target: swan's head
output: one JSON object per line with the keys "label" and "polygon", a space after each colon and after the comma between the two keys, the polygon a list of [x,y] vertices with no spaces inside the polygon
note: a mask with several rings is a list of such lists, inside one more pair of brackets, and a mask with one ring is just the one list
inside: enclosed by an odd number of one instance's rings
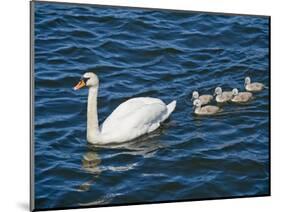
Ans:
{"label": "swan's head", "polygon": [[247,85],[251,83],[251,81],[250,77],[246,77],[245,80],[244,84]]}
{"label": "swan's head", "polygon": [[233,96],[239,95],[238,94],[239,92],[237,88],[234,88],[232,91]]}
{"label": "swan's head", "polygon": [[199,99],[195,99],[197,100],[194,100],[193,104],[195,108],[201,107],[201,101]]}
{"label": "swan's head", "polygon": [[79,90],[81,88],[86,87],[84,86],[89,87],[94,87],[98,85],[99,84],[99,80],[97,76],[96,74],[95,76],[95,74],[91,72],[88,72],[84,74],[81,78],[81,79],[73,89],[75,90]]}
{"label": "swan's head", "polygon": [[190,100],[198,99],[199,97],[199,93],[197,91],[193,91],[192,95],[192,99]]}
{"label": "swan's head", "polygon": [[222,93],[222,88],[220,87],[218,87],[215,89],[214,96],[217,95],[221,95]]}

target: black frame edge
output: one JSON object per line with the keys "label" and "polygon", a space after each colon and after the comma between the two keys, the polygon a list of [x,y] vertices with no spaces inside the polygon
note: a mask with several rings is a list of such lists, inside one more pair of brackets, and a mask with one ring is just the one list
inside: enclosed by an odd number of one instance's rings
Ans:
{"label": "black frame edge", "polygon": [[30,139],[30,143],[29,166],[30,170],[29,171],[30,175],[29,178],[30,182],[29,199],[29,210],[34,212],[35,208],[35,185],[34,174],[35,174],[34,170],[35,164],[34,166],[35,161],[34,154],[34,121],[33,123],[34,117],[34,66],[34,12],[35,14],[34,5],[34,1],[31,0],[29,3],[30,27],[29,25],[30,31],[30,38],[29,42],[30,46],[29,53],[30,51],[30,62],[29,66],[30,70],[29,77],[30,81],[29,86],[30,97],[29,95],[30,101],[29,111],[30,113],[29,119],[30,127],[30,136],[29,134]]}

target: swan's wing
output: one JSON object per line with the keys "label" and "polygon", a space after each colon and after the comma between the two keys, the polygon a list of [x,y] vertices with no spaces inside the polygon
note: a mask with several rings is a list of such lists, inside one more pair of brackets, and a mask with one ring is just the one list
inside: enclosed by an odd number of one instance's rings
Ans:
{"label": "swan's wing", "polygon": [[103,127],[107,126],[107,125],[115,120],[119,120],[126,117],[130,116],[130,114],[135,112],[139,109],[146,105],[150,105],[154,103],[159,103],[157,104],[165,105],[165,103],[159,99],[147,97],[139,97],[137,98],[133,98],[126,101],[119,105],[106,119],[103,124]]}
{"label": "swan's wing", "polygon": [[164,102],[159,99],[146,97],[142,97],[138,98],[134,98],[126,101],[118,106],[104,122],[101,128],[102,134],[109,134],[113,136],[115,134],[121,135],[122,133],[127,134],[135,134],[133,133],[142,134],[148,132],[153,128],[157,128],[167,113],[167,107]]}
{"label": "swan's wing", "polygon": [[224,97],[225,95],[225,98],[229,100],[231,97],[232,99],[233,94],[232,91],[224,91],[223,94]]}

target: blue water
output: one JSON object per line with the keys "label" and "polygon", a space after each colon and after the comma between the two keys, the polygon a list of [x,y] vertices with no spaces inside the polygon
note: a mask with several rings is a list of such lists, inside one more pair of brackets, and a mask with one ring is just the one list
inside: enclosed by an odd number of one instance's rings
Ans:
{"label": "blue water", "polygon": [[[35,2],[35,195],[36,208],[71,207],[83,206],[148,202],[248,196],[269,194],[269,88],[256,94],[250,103],[239,105],[230,103],[223,105],[223,112],[215,116],[207,117],[196,117],[192,111],[191,94],[193,90],[212,94],[216,86],[220,86],[225,90],[236,88],[243,90],[244,76],[250,76],[254,80],[269,86],[269,21],[268,17],[239,16],[154,10],[114,8],[81,5]],[[133,97],[147,96],[159,98],[168,103],[176,98],[177,102],[176,109],[169,119],[156,131],[130,142],[120,145],[99,147],[88,144],[86,140],[86,123],[87,89],[73,92],[72,88],[86,71],[94,71],[100,79],[98,106],[100,124],[122,102]]]}

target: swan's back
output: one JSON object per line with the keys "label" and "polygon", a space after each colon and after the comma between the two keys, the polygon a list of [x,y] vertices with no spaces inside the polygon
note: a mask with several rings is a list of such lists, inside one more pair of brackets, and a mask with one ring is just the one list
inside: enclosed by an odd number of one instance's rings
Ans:
{"label": "swan's back", "polygon": [[147,97],[140,97],[136,98],[133,98],[126,101],[121,104],[110,114],[105,121],[104,120],[103,126],[109,122],[114,121],[112,120],[119,119],[125,117],[126,117],[137,110],[146,105],[157,103],[161,105],[165,105],[165,103],[159,99]]}
{"label": "swan's back", "polygon": [[256,82],[249,84],[245,86],[245,89],[248,91],[255,92],[263,90],[264,86],[264,84]]}
{"label": "swan's back", "polygon": [[205,106],[197,110],[195,110],[195,114],[200,115],[212,115],[218,113],[220,110],[220,108],[216,106],[210,105],[206,105],[208,106]]}
{"label": "swan's back", "polygon": [[251,100],[252,96],[253,96],[252,93],[248,92],[239,92],[238,95],[234,96],[232,99],[233,102],[246,102],[250,100]]}
{"label": "swan's back", "polygon": [[220,103],[226,102],[231,100],[233,95],[232,92],[228,91],[223,91],[221,95],[217,95],[216,97],[216,101]]}
{"label": "swan's back", "polygon": [[201,100],[201,105],[205,105],[209,103],[213,98],[213,96],[211,95],[201,95],[200,97],[199,95],[200,102]]}
{"label": "swan's back", "polygon": [[[159,99],[147,97],[139,97],[137,98],[130,99],[119,105],[108,117],[104,122],[101,128],[101,132],[105,135],[107,134],[111,136],[113,140],[120,140],[127,139],[128,141],[128,136],[133,138],[146,133],[150,132],[159,127],[160,123],[168,117],[171,112],[165,103]],[[117,139],[112,137],[118,137]]]}

